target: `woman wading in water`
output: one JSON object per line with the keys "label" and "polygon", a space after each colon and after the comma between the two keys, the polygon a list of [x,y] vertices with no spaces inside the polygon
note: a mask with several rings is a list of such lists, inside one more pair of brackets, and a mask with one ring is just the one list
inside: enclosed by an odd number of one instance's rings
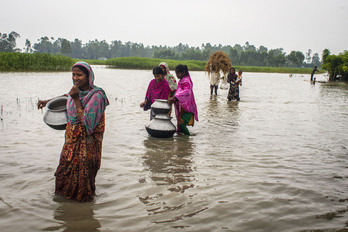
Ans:
{"label": "woman wading in water", "polygon": [[178,86],[176,91],[174,97],[169,98],[169,103],[174,103],[175,107],[175,111],[177,120],[177,131],[182,132],[187,135],[191,135],[186,125],[194,126],[194,120],[198,121],[198,114],[193,91],[193,83],[192,81],[186,65],[178,65],[175,70],[177,78],[179,79]]}
{"label": "woman wading in water", "polygon": [[[65,140],[60,157],[59,165],[55,173],[56,178],[55,193],[69,199],[80,201],[92,201],[95,194],[95,179],[101,163],[102,143],[105,126],[105,111],[106,107],[109,103],[104,90],[94,85],[94,74],[90,65],[84,62],[78,62],[72,66],[72,78],[74,86],[71,89],[68,95],[67,108],[68,123],[66,127]],[[43,101],[42,100],[38,102],[38,109],[45,107],[49,100]]]}

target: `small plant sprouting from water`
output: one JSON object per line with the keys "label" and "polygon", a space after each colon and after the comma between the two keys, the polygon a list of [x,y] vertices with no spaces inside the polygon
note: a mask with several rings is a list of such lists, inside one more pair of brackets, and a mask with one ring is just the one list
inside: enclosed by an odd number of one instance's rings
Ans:
{"label": "small plant sprouting from water", "polygon": [[3,119],[3,105],[1,105],[0,118],[2,122]]}

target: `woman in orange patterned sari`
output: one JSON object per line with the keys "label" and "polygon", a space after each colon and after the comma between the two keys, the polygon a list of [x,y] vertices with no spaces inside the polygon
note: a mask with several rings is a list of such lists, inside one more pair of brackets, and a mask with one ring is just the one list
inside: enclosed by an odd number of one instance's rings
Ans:
{"label": "woman in orange patterned sari", "polygon": [[[65,142],[61,153],[59,165],[55,173],[56,179],[56,184],[55,193],[69,199],[80,201],[92,201],[95,194],[95,179],[101,163],[102,143],[105,126],[105,109],[109,102],[104,92],[101,88],[94,86],[94,74],[89,64],[82,62],[77,62],[72,69],[72,77],[74,85],[68,95],[67,107],[68,123],[66,127],[65,138]],[[44,107],[48,101],[38,101],[38,108]]]}

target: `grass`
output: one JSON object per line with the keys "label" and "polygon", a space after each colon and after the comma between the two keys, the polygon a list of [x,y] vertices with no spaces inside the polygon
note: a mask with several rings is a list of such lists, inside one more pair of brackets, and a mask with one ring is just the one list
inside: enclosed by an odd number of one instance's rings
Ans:
{"label": "grass", "polygon": [[26,72],[31,71],[63,71],[70,70],[73,63],[73,61],[71,58],[59,55],[44,54],[36,53],[32,54],[22,53],[18,53],[0,52],[0,71],[10,72],[11,71],[19,72],[24,71]]}
{"label": "grass", "polygon": [[[131,57],[112,58],[107,60],[72,59],[72,58],[59,55],[44,54],[36,53],[32,54],[20,53],[14,53],[0,52],[0,71],[8,72],[9,71],[65,71],[70,70],[74,63],[81,60],[85,61],[92,65],[106,65],[111,68],[122,69],[132,69],[151,70],[161,62],[166,62],[171,70],[174,70],[177,65],[182,64],[187,65],[190,71],[203,71],[207,62],[205,61],[189,60],[181,60],[159,59],[153,58]],[[281,73],[304,74],[309,74],[312,72],[312,68],[302,68],[280,67],[269,67],[243,66],[235,65],[236,72],[241,69],[245,72]]]}
{"label": "grass", "polygon": [[[171,70],[174,70],[177,65],[182,64],[187,65],[190,71],[204,71],[205,66],[207,62],[206,61],[186,60],[175,60],[159,59],[151,58],[129,57],[124,57],[120,58],[113,58],[105,61],[105,65],[107,65],[112,68],[123,69],[152,69],[158,65],[162,61],[166,62]],[[252,72],[275,73],[284,73],[305,74],[309,74],[312,72],[312,68],[303,68],[281,67],[269,67],[247,66],[242,66],[236,65],[238,66],[234,66],[237,72],[240,68],[245,72]]]}

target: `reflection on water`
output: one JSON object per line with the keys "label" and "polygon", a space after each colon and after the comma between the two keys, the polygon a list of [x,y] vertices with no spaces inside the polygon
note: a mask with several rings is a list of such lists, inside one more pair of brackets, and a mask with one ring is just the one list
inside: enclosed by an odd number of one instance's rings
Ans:
{"label": "reflection on water", "polygon": [[54,73],[0,73],[0,86],[7,91],[0,99],[1,112],[0,143],[0,231],[177,231],[344,231],[348,229],[348,158],[348,85],[344,83],[309,84],[309,75],[290,77],[286,74],[244,73],[243,85],[240,90],[241,102],[227,102],[227,90],[219,90],[218,95],[210,95],[209,80],[203,72],[191,72],[200,121],[189,127],[192,136],[176,135],[172,138],[160,139],[150,137],[144,128],[149,119],[149,112],[145,112],[138,106],[143,100],[148,83],[153,77],[151,70],[115,70],[97,66],[94,70],[96,77],[96,85],[104,88],[111,102],[106,111],[106,127],[103,144],[102,164],[96,180],[97,195],[93,203],[79,203],[64,200],[54,196],[54,174],[64,140],[64,131],[53,130],[43,122],[44,110],[37,110],[35,105],[39,98],[46,99],[66,93],[71,87],[71,76],[70,72]]}
{"label": "reflection on water", "polygon": [[[64,232],[94,232],[98,231],[101,226],[100,222],[94,217],[93,208],[93,203],[79,203],[65,200],[60,198],[61,197],[56,197],[56,201],[60,202],[58,206],[54,212],[54,219],[60,222],[62,228]],[[45,229],[49,231],[49,228]]]}
{"label": "reflection on water", "polygon": [[[174,138],[160,139],[149,137],[144,141],[145,153],[142,158],[144,165],[149,172],[149,175],[152,181],[158,186],[165,187],[163,188],[151,188],[151,194],[142,194],[138,199],[148,207],[147,211],[149,215],[163,214],[169,212],[182,210],[188,207],[192,202],[192,196],[183,193],[188,189],[194,187],[193,158],[193,153],[194,147],[189,136],[182,135]],[[180,220],[183,216],[178,216],[164,221],[163,218],[159,221],[156,220],[156,223]],[[141,183],[147,180],[141,179]],[[172,196],[169,198],[165,197],[167,196]]]}
{"label": "reflection on water", "polygon": [[[143,157],[146,168],[151,172],[150,177],[157,185],[168,185],[168,190],[178,192],[184,192],[186,188],[193,187],[191,180],[193,179],[192,168],[192,143],[188,136],[179,136],[181,137],[160,140],[155,138],[149,137],[144,142],[144,144],[146,151]],[[177,184],[185,184],[184,186],[180,186]]]}

